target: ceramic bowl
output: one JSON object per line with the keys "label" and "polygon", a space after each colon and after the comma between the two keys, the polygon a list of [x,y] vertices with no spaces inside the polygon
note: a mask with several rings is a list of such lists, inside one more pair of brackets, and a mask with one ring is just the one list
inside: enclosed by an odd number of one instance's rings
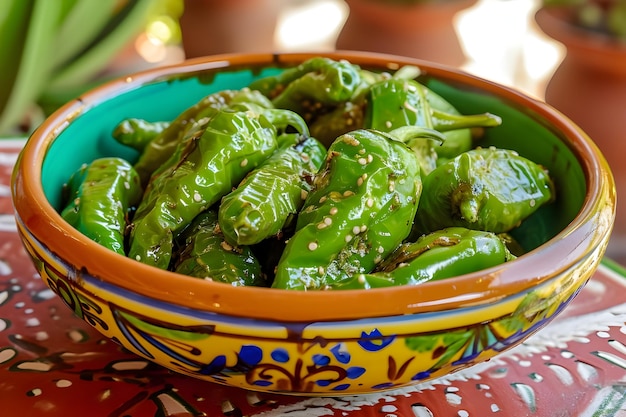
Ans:
{"label": "ceramic bowl", "polygon": [[216,56],[140,73],[102,86],[63,106],[34,132],[20,156],[13,177],[12,190],[19,233],[42,279],[75,313],[107,337],[140,356],[173,370],[193,377],[252,390],[303,395],[343,395],[387,390],[442,376],[483,361],[520,343],[545,325],[567,306],[594,272],[604,253],[614,221],[616,200],[613,178],[603,157],[591,140],[567,118],[548,106],[515,91],[455,70],[414,59],[381,55],[337,52],[324,55],[337,59],[343,58],[370,70],[393,70],[403,65],[417,65],[424,71],[421,81],[447,99],[463,113],[491,112],[502,116],[502,126],[488,130],[483,144],[513,149],[548,168],[555,180],[557,201],[538,210],[515,234],[529,252],[509,263],[475,273],[421,285],[370,290],[318,291],[299,292],[264,288],[244,288],[200,280],[153,268],[105,249],[70,227],[58,214],[62,183],[82,164],[100,156],[116,155],[131,159],[137,156],[116,144],[111,137],[112,128],[124,118],[135,117],[151,120],[168,120],[209,93],[228,88],[241,88],[257,77],[269,75],[310,58],[311,54],[269,54]]}

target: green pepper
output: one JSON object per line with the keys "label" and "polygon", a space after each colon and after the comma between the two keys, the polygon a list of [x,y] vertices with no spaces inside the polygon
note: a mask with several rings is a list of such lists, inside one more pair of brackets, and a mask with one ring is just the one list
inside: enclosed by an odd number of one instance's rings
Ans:
{"label": "green pepper", "polygon": [[[173,239],[184,228],[200,213],[216,203],[243,179],[247,173],[259,165],[274,152],[277,146],[277,129],[286,125],[306,126],[298,115],[288,110],[266,109],[258,113],[252,110],[260,106],[237,104],[216,111],[203,130],[199,130],[190,138],[181,142],[169,160],[153,175],[134,216],[130,237],[129,256],[147,264],[167,269],[171,260]],[[275,121],[276,125],[269,122],[268,117]]]}
{"label": "green pepper", "polygon": [[414,80],[408,80],[391,78],[372,85],[369,90],[369,99],[367,112],[366,127],[383,131],[389,131],[402,126],[415,125],[433,129],[442,132],[472,127],[491,127],[501,124],[501,120],[498,116],[488,113],[472,115],[459,115],[441,110],[431,105],[429,98],[435,94],[426,87]]}
{"label": "green pepper", "polygon": [[321,167],[326,153],[325,147],[315,139],[309,136],[300,143],[280,148],[260,166],[255,170],[249,173],[236,190],[223,197],[219,210],[219,224],[227,242],[233,245],[252,245],[281,232],[287,223],[295,216],[302,206],[305,198],[311,187],[308,181]]}
{"label": "green pepper", "polygon": [[329,146],[337,137],[354,130],[362,128],[364,124],[366,101],[364,97],[360,97],[340,104],[329,112],[320,115],[310,122],[310,131],[312,136],[318,138],[324,145]]}
{"label": "green pepper", "polygon": [[439,280],[474,272],[501,264],[516,258],[509,251],[504,241],[497,234],[458,227],[451,227],[422,236],[415,242],[402,244],[370,274],[357,274],[345,280],[331,285],[329,289],[365,289],[404,285],[414,285],[433,280]]}
{"label": "green pepper", "polygon": [[123,145],[128,146],[140,152],[143,152],[147,145],[159,135],[163,130],[169,126],[169,122],[149,122],[142,119],[130,118],[124,120],[117,125],[113,131],[112,135],[116,141]]}
{"label": "green pepper", "polygon": [[258,92],[246,88],[239,90],[224,90],[208,95],[181,113],[159,134],[152,139],[145,147],[134,167],[142,179],[142,184],[146,185],[153,173],[169,159],[180,143],[186,138],[193,136],[195,132],[203,130],[210,119],[218,110],[235,103],[252,103],[265,108],[272,108],[272,104],[267,97]]}
{"label": "green pepper", "polygon": [[139,178],[132,165],[123,159],[111,157],[97,159],[73,173],[64,188],[67,203],[61,212],[62,217],[79,231],[96,242],[120,254],[125,255],[125,233],[127,225],[127,215],[130,208],[139,202],[142,192]]}
{"label": "green pepper", "polygon": [[190,276],[229,284],[233,286],[268,286],[261,271],[261,265],[248,246],[235,246],[228,244],[220,230],[218,223],[217,213],[211,209],[199,214],[193,221],[177,238],[181,248],[173,268],[175,272]]}
{"label": "green pepper", "polygon": [[[288,241],[276,269],[273,287],[287,289],[319,289],[355,274],[369,272],[409,234],[421,192],[420,168],[416,157],[409,148],[390,133],[366,130],[357,130],[341,136],[334,141],[328,150],[325,163],[314,179],[313,186],[297,219],[295,233]],[[418,135],[437,135],[436,132],[415,128]]]}
{"label": "green pepper", "polygon": [[416,217],[413,236],[452,226],[460,226],[472,229],[501,233],[510,231],[540,207],[554,199],[554,189],[553,184],[546,170],[541,166],[519,155],[514,151],[490,147],[470,150],[439,166],[423,179],[423,194]]}
{"label": "green pepper", "polygon": [[[389,131],[399,127],[415,125],[433,129],[443,132],[453,132],[446,139],[440,149],[431,142],[420,141],[409,144],[409,146],[415,145],[415,151],[425,162],[424,168],[426,174],[437,165],[436,159],[441,151],[443,156],[449,157],[470,149],[472,145],[470,132],[468,128],[491,127],[501,124],[501,118],[489,113],[470,115],[461,115],[447,102],[426,87],[414,80],[392,78],[378,82],[370,87],[366,112],[365,127],[385,131]],[[453,144],[447,143],[450,138]],[[467,134],[461,133],[463,128]]]}
{"label": "green pepper", "polygon": [[343,134],[358,129],[365,128],[365,115],[368,102],[368,94],[371,87],[376,84],[391,79],[402,80],[414,78],[420,73],[419,68],[412,66],[404,66],[392,74],[385,72],[374,72],[363,69],[358,70],[361,81],[350,99],[337,105],[336,107],[330,109],[325,113],[320,113],[317,117],[310,121],[310,125],[311,135],[315,137],[327,146],[335,139]]}
{"label": "green pepper", "polygon": [[278,75],[261,78],[249,84],[249,88],[259,91],[271,99],[275,107],[287,109],[298,112],[307,120],[311,119],[308,114],[317,113],[320,107],[331,107],[350,100],[360,85],[359,67],[344,60],[335,60],[323,57],[314,57],[294,67],[286,69]]}

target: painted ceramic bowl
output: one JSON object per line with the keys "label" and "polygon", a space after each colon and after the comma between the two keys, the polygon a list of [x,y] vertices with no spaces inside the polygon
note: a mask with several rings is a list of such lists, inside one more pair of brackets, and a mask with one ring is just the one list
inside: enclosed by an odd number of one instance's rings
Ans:
{"label": "painted ceramic bowl", "polygon": [[308,395],[342,395],[386,390],[438,377],[486,360],[522,342],[562,311],[592,275],[604,253],[614,221],[616,199],[613,179],[604,159],[590,139],[568,119],[550,107],[517,92],[455,70],[407,58],[357,53],[333,53],[326,56],[345,59],[371,70],[393,70],[404,64],[417,65],[425,72],[421,80],[466,114],[489,111],[502,116],[503,124],[487,131],[483,144],[513,149],[550,169],[558,191],[556,202],[541,208],[518,229],[515,237],[529,251],[512,262],[475,273],[420,285],[370,290],[320,291],[297,291],[233,286],[187,277],[148,266],[103,248],[69,226],[58,213],[62,184],[82,164],[106,154],[134,158],[111,138],[111,128],[124,118],[135,117],[151,120],[169,120],[210,92],[245,86],[256,78],[276,73],[313,56],[304,54],[216,56],[145,72],[117,80],[88,93],[57,111],[33,134],[21,154],[14,173],[12,189],[19,233],[43,280],[79,316],[107,337],[139,355],[177,372],[205,380],[253,390]]}

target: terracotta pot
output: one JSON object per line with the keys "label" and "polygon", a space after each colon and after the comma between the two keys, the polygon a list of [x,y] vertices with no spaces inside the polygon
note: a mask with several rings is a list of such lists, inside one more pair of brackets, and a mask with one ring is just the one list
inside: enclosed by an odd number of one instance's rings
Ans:
{"label": "terracotta pot", "polygon": [[606,157],[615,177],[618,196],[624,196],[618,203],[616,223],[608,254],[621,262],[626,262],[626,164],[623,159],[626,154],[626,66],[626,46],[599,34],[590,32],[575,26],[568,22],[571,12],[560,8],[543,8],[538,10],[535,17],[539,26],[547,35],[560,42],[566,47],[566,56],[549,81],[545,93],[545,101],[563,112],[581,127],[599,147]]}
{"label": "terracotta pot", "polygon": [[453,66],[461,66],[466,59],[454,26],[454,17],[461,11],[475,4],[478,0],[455,0],[426,2],[413,5],[398,5],[376,0],[345,0],[349,7],[349,15],[338,37],[336,45],[339,50],[357,50],[388,53],[404,56],[414,57]]}
{"label": "terracotta pot", "polygon": [[274,50],[274,34],[283,0],[186,0],[184,12],[180,20],[184,50],[187,58],[192,58],[216,54],[234,52],[270,52]]}

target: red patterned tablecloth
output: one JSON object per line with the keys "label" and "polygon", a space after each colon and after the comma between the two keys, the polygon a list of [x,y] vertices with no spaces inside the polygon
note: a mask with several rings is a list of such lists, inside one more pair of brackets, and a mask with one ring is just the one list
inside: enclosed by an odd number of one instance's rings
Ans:
{"label": "red patterned tablecloth", "polygon": [[10,193],[10,175],[23,140],[0,140],[0,416],[7,417],[48,416],[61,417],[87,416],[100,417],[264,416],[316,417],[327,416],[410,417],[561,416],[626,417],[626,286],[625,271],[613,262],[606,261],[575,300],[556,320],[518,347],[486,363],[478,365],[446,378],[390,392],[356,396],[319,398],[295,397],[249,392],[201,381],[178,375],[138,357],[106,339],[70,311],[41,281],[21,245],[16,232]]}

